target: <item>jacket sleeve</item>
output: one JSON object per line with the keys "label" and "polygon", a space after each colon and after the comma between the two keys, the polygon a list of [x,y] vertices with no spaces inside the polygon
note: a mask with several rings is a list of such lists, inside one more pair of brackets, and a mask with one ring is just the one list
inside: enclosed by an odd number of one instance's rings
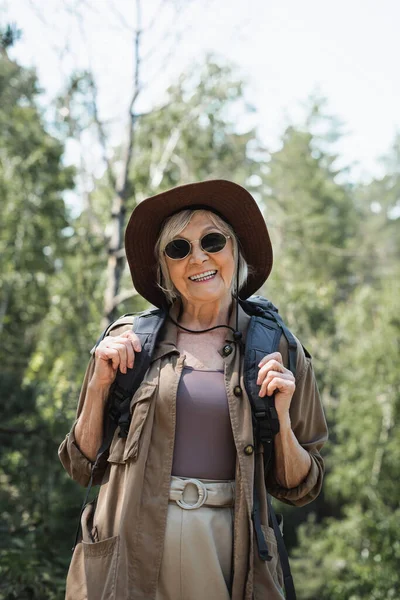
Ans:
{"label": "jacket sleeve", "polygon": [[87,391],[88,385],[93,374],[95,360],[92,356],[87,367],[80,394],[76,415],[76,419],[66,437],[59,447],[58,453],[61,463],[72,479],[76,481],[83,486],[87,486],[91,475],[91,471],[93,464],[81,451],[78,446],[75,439],[75,426],[83,407]]}
{"label": "jacket sleeve", "polygon": [[[302,506],[311,502],[319,495],[322,486],[324,471],[324,462],[319,451],[328,438],[328,430],[310,355],[306,354],[301,344],[297,341],[296,387],[290,407],[290,414],[292,430],[301,446],[309,453],[311,460],[311,467],[306,477],[297,487],[289,489],[282,487],[277,481],[274,469],[271,469],[266,478],[267,489],[270,494],[281,501],[291,505]],[[286,347],[281,349],[284,362],[286,364],[285,357],[287,353]]]}
{"label": "jacket sleeve", "polygon": [[[71,429],[62,443],[59,448],[58,453],[61,463],[72,479],[76,481],[83,486],[87,486],[89,482],[93,465],[94,463],[85,456],[78,447],[75,437],[75,427],[82,410],[85,401],[88,385],[94,372],[95,360],[93,352],[93,347],[91,357],[87,367],[80,393],[76,417]],[[93,485],[100,484],[108,465],[107,459],[108,453],[105,453],[97,463],[93,479]],[[121,319],[113,325],[113,329],[108,332],[108,335],[115,336],[132,329],[132,322],[128,323]]]}

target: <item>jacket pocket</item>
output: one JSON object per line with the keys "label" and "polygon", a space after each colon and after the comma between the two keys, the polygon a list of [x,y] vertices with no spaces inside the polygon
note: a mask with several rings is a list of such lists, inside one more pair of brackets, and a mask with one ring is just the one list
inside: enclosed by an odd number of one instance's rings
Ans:
{"label": "jacket pocket", "polygon": [[[273,558],[269,561],[262,561],[259,557],[257,547],[255,547],[255,559],[254,566],[255,570],[254,593],[255,600],[261,600],[268,597],[275,598],[280,597],[283,599],[285,598],[283,588],[284,587],[283,574],[280,562],[277,544],[273,528],[265,525],[261,525],[262,530],[267,544],[269,553]],[[272,595],[273,588],[275,583],[275,594]]]}
{"label": "jacket pocket", "polygon": [[87,600],[116,600],[116,580],[119,550],[119,536],[115,536],[95,543],[82,542],[83,548],[87,593]]}
{"label": "jacket pocket", "polygon": [[66,585],[65,600],[87,600],[86,578],[85,574],[82,542],[79,542],[75,547],[72,559],[70,564],[66,581]]}
{"label": "jacket pocket", "polygon": [[280,562],[278,548],[276,539],[274,531],[271,527],[262,525],[262,529],[269,549],[272,556],[272,560],[267,563],[270,572],[274,580],[278,587],[283,588],[284,585],[282,568]]}
{"label": "jacket pocket", "polygon": [[120,438],[116,432],[110,449],[110,453],[108,458],[108,462],[113,463],[125,463],[129,460],[137,460],[139,451],[141,438],[146,421],[148,416],[151,403],[156,392],[157,385],[147,382],[141,385],[133,397],[130,408],[131,412],[131,419],[127,439]]}

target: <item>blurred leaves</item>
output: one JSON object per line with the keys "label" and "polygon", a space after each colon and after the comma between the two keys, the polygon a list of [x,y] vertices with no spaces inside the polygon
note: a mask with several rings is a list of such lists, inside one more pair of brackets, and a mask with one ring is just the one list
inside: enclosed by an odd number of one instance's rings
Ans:
{"label": "blurred leaves", "polygon": [[[298,510],[283,506],[286,524],[285,539],[292,552],[298,597],[303,600],[398,599],[400,439],[399,432],[399,259],[400,137],[385,158],[385,176],[366,185],[349,184],[345,171],[338,171],[334,143],[340,136],[340,125],[325,112],[323,100],[313,98],[304,124],[293,124],[283,131],[280,150],[272,153],[260,143],[256,130],[238,131],[237,118],[253,111],[243,97],[245,85],[232,66],[210,56],[171,85],[164,103],[152,111],[135,117],[135,155],[129,175],[127,206],[130,211],[141,199],[177,184],[212,178],[228,178],[246,186],[256,197],[264,211],[275,250],[275,267],[263,291],[280,309],[281,315],[312,354],[332,436],[324,452],[328,472],[323,493],[313,504]],[[63,143],[49,133],[36,100],[40,91],[35,73],[12,62],[5,54],[0,55],[0,196],[2,215],[0,234],[1,421],[0,436],[0,599],[61,600],[82,491],[66,477],[57,460],[57,448],[73,421],[80,387],[90,350],[99,335],[107,258],[106,245],[113,188],[107,169],[86,189],[76,188],[81,200],[80,212],[69,214],[63,198],[64,192],[75,187],[76,173],[62,163]],[[65,141],[97,126],[96,87],[89,73],[77,73],[71,78],[55,106],[58,116],[53,130]],[[119,313],[143,309],[147,304],[137,296],[119,305]],[[117,173],[122,148],[108,144],[106,158]],[[130,275],[125,268],[121,288],[130,289]]]}
{"label": "blurred leaves", "polygon": [[22,31],[17,28],[16,24],[12,23],[13,24],[8,24],[3,28],[0,27],[0,51],[6,51],[14,45],[22,36]]}
{"label": "blurred leaves", "polygon": [[[398,317],[400,292],[399,249],[399,220],[395,210],[399,199],[400,164],[397,138],[386,160],[387,174],[367,185],[349,185],[335,167],[336,156],[330,148],[330,141],[340,137],[330,132],[328,137],[312,134],[324,130],[324,123],[318,124],[322,112],[312,107],[305,127],[289,127],[284,134],[282,148],[271,156],[265,180],[268,187],[266,214],[276,251],[274,272],[266,285],[267,294],[280,309],[284,317],[312,354],[330,428],[330,440],[324,452],[327,470],[324,492],[312,506],[301,510],[282,508],[289,531],[285,541],[292,546],[293,565],[299,598],[303,600],[336,600],[387,599],[400,597],[400,580],[397,567],[399,558],[400,436],[399,426],[400,396],[400,322]],[[299,516],[306,521],[298,528]]]}

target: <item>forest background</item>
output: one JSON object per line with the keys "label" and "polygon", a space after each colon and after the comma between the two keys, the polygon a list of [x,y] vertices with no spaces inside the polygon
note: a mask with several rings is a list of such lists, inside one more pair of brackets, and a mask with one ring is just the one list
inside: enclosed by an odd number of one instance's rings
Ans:
{"label": "forest background", "polygon": [[[135,0],[132,23],[115,1],[109,26],[131,36],[130,93],[115,102],[115,119],[102,115],[102,92],[93,69],[69,69],[62,88],[51,100],[42,92],[37,73],[14,55],[25,33],[4,18],[0,23],[0,278],[0,397],[0,600],[61,600],[83,491],[68,478],[57,459],[57,448],[73,422],[80,386],[91,348],[103,326],[121,314],[146,308],[146,303],[133,291],[125,263],[122,239],[127,216],[143,198],[178,184],[210,178],[228,178],[245,186],[256,196],[268,224],[275,252],[275,268],[262,293],[277,305],[285,321],[312,353],[331,437],[324,450],[327,471],[323,492],[314,503],[298,510],[276,502],[285,519],[285,535],[300,600],[398,600],[400,596],[400,510],[399,506],[400,450],[399,296],[400,292],[400,133],[394,129],[392,142],[380,164],[380,173],[358,179],[337,150],[343,127],[329,112],[324,98],[314,94],[306,104],[302,119],[285,124],[274,147],[260,137],[255,108],[248,101],[245,78],[235,66],[222,56],[206,55],[170,81],[153,106],[143,111],[141,99],[158,75],[149,73],[150,62],[161,73],[175,56],[182,36],[188,35],[187,23],[180,18],[191,2],[163,1],[146,21],[141,0]],[[83,45],[88,6],[94,19],[99,4],[79,1],[62,3],[62,10],[79,24]],[[40,3],[29,3],[46,28],[51,26]],[[68,44],[58,48],[60,64],[69,51]],[[165,9],[171,18],[168,28],[160,16]],[[151,37],[153,48],[143,47]]]}

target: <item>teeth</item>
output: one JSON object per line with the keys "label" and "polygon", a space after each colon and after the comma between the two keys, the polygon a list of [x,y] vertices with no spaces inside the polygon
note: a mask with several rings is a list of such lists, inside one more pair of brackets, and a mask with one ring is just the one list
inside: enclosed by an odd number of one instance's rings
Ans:
{"label": "teeth", "polygon": [[215,271],[208,271],[199,275],[197,275],[189,277],[190,280],[195,281],[203,280],[212,278],[217,272],[217,271],[213,270]]}

